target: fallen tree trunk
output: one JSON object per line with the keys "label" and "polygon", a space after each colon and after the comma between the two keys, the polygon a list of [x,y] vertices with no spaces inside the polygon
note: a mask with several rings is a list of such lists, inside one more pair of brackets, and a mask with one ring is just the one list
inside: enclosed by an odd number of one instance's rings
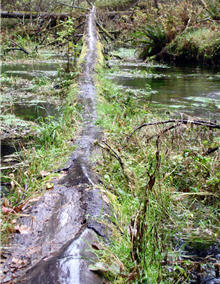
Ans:
{"label": "fallen tree trunk", "polygon": [[5,11],[1,11],[1,17],[4,18],[10,18],[31,19],[40,17],[45,18],[58,18],[62,20],[64,20],[68,17],[72,15],[67,13],[63,14],[57,14],[59,13],[52,14],[43,12],[37,13],[39,12],[29,12],[23,11],[13,12]]}

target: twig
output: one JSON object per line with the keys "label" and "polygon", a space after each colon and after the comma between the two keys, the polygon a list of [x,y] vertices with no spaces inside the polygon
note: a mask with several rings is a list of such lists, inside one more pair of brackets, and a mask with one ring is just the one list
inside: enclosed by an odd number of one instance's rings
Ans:
{"label": "twig", "polygon": [[22,48],[6,48],[8,49],[4,49],[4,54],[5,52],[14,51],[21,51],[28,55],[30,53],[28,53]]}
{"label": "twig", "polygon": [[[116,153],[114,149],[112,149],[112,147],[104,141],[101,142],[106,145],[111,152],[114,157],[118,160],[123,170],[124,170],[124,164],[120,156]],[[103,149],[102,145],[98,144],[102,147]]]}
{"label": "twig", "polygon": [[[157,149],[155,157],[156,161],[156,163],[154,171],[151,175],[147,172],[147,173],[149,177],[149,181],[146,187],[146,192],[152,190],[154,185],[156,181],[156,174],[159,170],[160,166],[160,159],[159,142],[159,134],[156,141],[156,147]],[[146,212],[146,209],[145,210]]]}
{"label": "twig", "polygon": [[204,154],[204,155],[208,155],[218,150],[219,149],[218,145],[217,147],[211,148],[208,149]]}
{"label": "twig", "polygon": [[89,0],[86,0],[86,1],[91,8],[93,5]]}
{"label": "twig", "polygon": [[97,26],[99,27],[104,34],[112,40],[115,40],[115,38],[103,27],[100,23],[96,21]]}
{"label": "twig", "polygon": [[26,50],[20,45],[11,39],[10,40],[13,44],[14,45],[19,47],[21,51],[22,50],[25,54],[29,55],[29,52]]}
{"label": "twig", "polygon": [[147,142],[149,142],[152,138],[157,137],[159,138],[160,136],[168,131],[173,129],[179,126],[181,126],[181,124],[175,124],[177,125],[173,125],[162,130],[159,134],[155,134],[151,136],[147,139]]}
{"label": "twig", "polygon": [[127,138],[127,142],[135,132],[140,129],[146,126],[158,125],[162,124],[173,123],[192,124],[197,125],[204,126],[212,128],[220,129],[220,125],[209,121],[198,120],[180,119],[169,119],[171,120],[162,121],[158,122],[144,123],[139,126],[132,131]]}

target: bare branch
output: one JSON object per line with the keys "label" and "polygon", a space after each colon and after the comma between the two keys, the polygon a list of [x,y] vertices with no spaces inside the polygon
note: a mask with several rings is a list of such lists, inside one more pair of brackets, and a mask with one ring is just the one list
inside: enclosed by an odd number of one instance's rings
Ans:
{"label": "bare branch", "polygon": [[[118,160],[122,168],[123,170],[124,168],[124,164],[120,156],[116,153],[114,149],[112,149],[112,147],[104,141],[101,142],[106,145],[111,152],[114,157]],[[99,145],[103,148],[100,144]]]}
{"label": "bare branch", "polygon": [[132,131],[127,138],[127,142],[135,132],[146,126],[158,125],[170,123],[190,124],[192,124],[201,126],[205,126],[211,128],[220,129],[220,125],[210,121],[199,120],[181,119],[169,119],[171,120],[162,121],[158,122],[144,123],[139,126]]}

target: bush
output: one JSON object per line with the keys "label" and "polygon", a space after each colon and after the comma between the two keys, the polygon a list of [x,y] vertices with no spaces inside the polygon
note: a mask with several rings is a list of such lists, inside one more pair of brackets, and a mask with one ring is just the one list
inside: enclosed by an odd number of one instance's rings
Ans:
{"label": "bush", "polygon": [[180,63],[184,62],[204,64],[211,64],[220,65],[220,31],[214,31],[204,28],[200,29],[191,32],[185,33],[179,36],[169,45],[168,49],[168,53],[176,62]]}

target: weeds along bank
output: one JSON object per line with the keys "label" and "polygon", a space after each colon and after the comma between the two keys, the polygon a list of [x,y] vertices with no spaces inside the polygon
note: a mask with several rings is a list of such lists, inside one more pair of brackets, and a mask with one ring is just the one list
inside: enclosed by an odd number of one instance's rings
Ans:
{"label": "weeds along bank", "polygon": [[[21,141],[23,144],[20,151],[16,155],[16,159],[19,163],[18,167],[9,166],[1,171],[1,179],[2,185],[6,185],[7,190],[2,190],[2,200],[1,233],[3,242],[7,242],[10,233],[19,233],[19,229],[16,223],[16,219],[22,215],[22,208],[27,205],[33,200],[47,190],[53,189],[53,183],[50,181],[54,178],[59,178],[60,174],[56,173],[57,169],[63,165],[74,149],[73,140],[79,129],[81,120],[80,113],[80,106],[76,103],[77,85],[71,85],[71,91],[66,91],[65,100],[62,109],[62,113],[59,118],[55,120],[51,118],[42,121],[31,128],[32,132],[27,133],[22,139],[25,139],[25,143]],[[12,154],[14,158],[15,153]]]}
{"label": "weeds along bank", "polygon": [[209,150],[218,146],[217,130],[204,126],[198,126],[188,123],[183,125],[178,123],[149,125],[137,130],[129,137],[133,130],[138,126],[146,123],[169,120],[166,114],[159,114],[151,104],[139,101],[137,95],[134,99],[130,93],[120,89],[107,79],[103,79],[105,75],[103,69],[98,75],[96,80],[100,95],[98,109],[99,117],[97,124],[103,129],[104,135],[103,140],[99,145],[102,153],[96,169],[103,183],[103,189],[107,195],[113,211],[112,222],[112,236],[110,246],[104,245],[97,253],[102,264],[98,263],[96,269],[104,270],[111,283],[189,283],[189,279],[196,281],[204,279],[210,271],[214,271],[217,260],[208,258],[202,260],[201,266],[196,258],[186,257],[197,249],[201,252],[214,247],[219,240],[218,222],[219,198],[219,152],[215,151],[209,154]]}
{"label": "weeds along bank", "polygon": [[[63,165],[74,149],[73,140],[78,133],[81,123],[81,107],[77,102],[78,87],[76,81],[79,71],[76,67],[74,62],[81,48],[81,42],[72,42],[71,38],[75,32],[74,26],[79,23],[72,20],[61,23],[62,30],[58,27],[52,30],[48,29],[45,34],[33,35],[23,25],[18,19],[10,22],[2,20],[2,34],[3,38],[2,51],[2,64],[10,71],[2,72],[1,79],[2,96],[1,113],[1,143],[10,143],[14,149],[20,150],[4,158],[1,168],[1,205],[2,209],[1,222],[1,234],[3,243],[8,242],[11,232],[20,232],[16,220],[22,213],[22,208],[44,192],[53,188],[52,177],[59,178],[60,174],[56,173],[57,169]],[[45,117],[41,117],[42,108],[47,104],[55,106],[55,113]],[[53,78],[47,77],[47,66],[59,69],[54,71],[57,75]],[[38,77],[39,71],[34,70],[39,66],[45,75]],[[16,109],[19,103],[22,107],[21,113],[17,114]],[[36,26],[26,22],[34,33]],[[11,67],[13,71],[18,67],[17,75],[10,74]],[[34,105],[39,106],[39,112],[35,111]],[[18,48],[28,50],[28,55]],[[34,117],[33,121],[28,120],[30,115]],[[30,109],[27,117],[26,112]]]}

